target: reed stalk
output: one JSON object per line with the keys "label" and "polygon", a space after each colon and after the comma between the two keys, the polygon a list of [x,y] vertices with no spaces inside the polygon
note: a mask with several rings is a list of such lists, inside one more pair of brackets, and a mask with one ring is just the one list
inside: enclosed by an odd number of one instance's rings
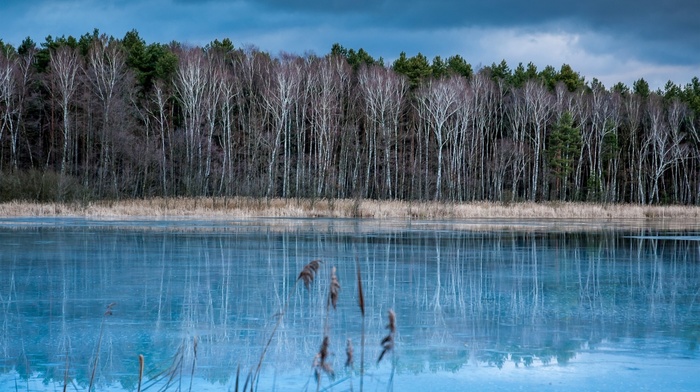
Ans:
{"label": "reed stalk", "polygon": [[112,308],[117,304],[113,302],[108,305],[106,310],[103,315],[100,327],[100,331],[98,339],[97,346],[92,368],[91,373],[88,391],[89,392],[91,391],[94,385],[94,381],[95,377],[100,354],[102,339],[103,339],[105,322],[107,317],[112,315]]}
{"label": "reed stalk", "polygon": [[138,357],[139,361],[139,368],[138,381],[137,392],[141,392],[141,388],[143,376],[144,366],[144,356],[140,353]]}
{"label": "reed stalk", "polygon": [[[250,379],[250,390],[253,391],[255,390],[254,384],[257,382],[265,356],[277,331],[288,308],[288,307],[292,293],[295,292],[298,283],[301,279],[308,291],[310,285],[314,280],[316,274],[320,268],[321,260],[312,260],[303,267],[288,295],[283,305],[283,309],[278,316],[277,321],[267,340],[259,359],[258,363]],[[244,391],[246,390],[244,385]]]}
{"label": "reed stalk", "polygon": [[193,339],[193,358],[191,371],[190,376],[190,380],[189,391],[191,392],[192,390],[192,386],[194,375],[196,365],[197,357],[197,339],[195,336]]}
{"label": "reed stalk", "polygon": [[352,341],[349,337],[346,342],[346,358],[345,367],[350,369],[351,373],[349,378],[350,382],[350,388],[351,392],[353,390],[353,386],[352,373],[354,366],[354,349],[352,343]]}
{"label": "reed stalk", "polygon": [[389,383],[389,390],[391,390],[393,386],[393,378],[395,373],[396,363],[395,353],[394,348],[395,344],[396,324],[396,316],[393,310],[391,308],[388,312],[388,323],[386,327],[390,332],[382,339],[381,344],[383,349],[377,361],[378,365],[387,353],[391,353],[392,357],[392,369],[390,378]]}
{"label": "reed stalk", "polygon": [[364,391],[363,390],[364,371],[365,355],[365,304],[362,283],[361,269],[359,261],[357,257],[355,258],[356,264],[357,285],[358,289],[358,304],[360,309],[362,321],[361,332],[361,338],[360,371],[360,392]]}
{"label": "reed stalk", "polygon": [[320,390],[321,374],[324,371],[331,379],[334,375],[334,372],[328,360],[329,354],[330,339],[328,335],[325,335],[318,353],[314,359],[314,365],[313,363],[314,372],[317,384],[317,392]]}
{"label": "reed stalk", "polygon": [[64,377],[63,392],[66,392],[67,390],[68,381],[69,377],[69,356],[68,347],[66,347],[66,357],[65,364]]}

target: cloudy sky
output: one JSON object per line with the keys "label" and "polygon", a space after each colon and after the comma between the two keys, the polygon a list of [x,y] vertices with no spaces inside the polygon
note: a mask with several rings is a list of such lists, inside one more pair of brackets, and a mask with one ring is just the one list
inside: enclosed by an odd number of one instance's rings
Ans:
{"label": "cloudy sky", "polygon": [[609,87],[620,80],[628,85],[640,78],[646,79],[653,88],[662,87],[668,79],[684,86],[694,76],[700,76],[700,2],[693,0],[590,0],[577,1],[547,0],[431,0],[120,0],[0,0],[0,39],[15,45],[28,36],[40,44],[47,35],[81,35],[97,28],[103,33],[121,38],[129,30],[136,29],[148,43],[178,41],[195,45],[204,45],[214,39],[230,38],[236,46],[253,45],[275,54],[279,52],[327,54],[336,41],[347,48],[363,48],[376,58],[381,56],[389,63],[403,51],[412,56],[420,52],[429,58],[459,54],[476,68],[505,59],[511,67],[532,62],[540,69],[549,64],[558,68],[564,63],[569,64],[589,81],[595,77]]}

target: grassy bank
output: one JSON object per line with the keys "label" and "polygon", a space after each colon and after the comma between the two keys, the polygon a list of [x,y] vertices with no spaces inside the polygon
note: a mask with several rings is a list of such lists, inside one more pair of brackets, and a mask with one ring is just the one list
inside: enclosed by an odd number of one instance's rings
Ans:
{"label": "grassy bank", "polygon": [[392,219],[570,219],[620,220],[624,219],[647,220],[674,220],[680,222],[697,223],[700,219],[700,206],[646,206],[622,204],[609,205],[586,203],[519,203],[505,204],[481,202],[473,203],[449,203],[360,200],[257,199],[237,197],[233,198],[156,198],[143,200],[99,201],[84,204],[76,203],[38,203],[15,201],[0,204],[0,217],[37,216],[74,216],[104,218],[129,217],[202,217],[215,219],[261,217],[310,217]]}

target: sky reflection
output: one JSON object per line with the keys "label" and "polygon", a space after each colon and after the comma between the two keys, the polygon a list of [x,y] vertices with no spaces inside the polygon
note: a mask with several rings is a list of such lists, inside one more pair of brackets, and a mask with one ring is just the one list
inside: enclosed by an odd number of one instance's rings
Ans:
{"label": "sky reflection", "polygon": [[[184,384],[195,383],[198,390],[225,390],[233,385],[238,366],[244,374],[254,368],[283,308],[287,309],[265,358],[259,389],[296,390],[315,387],[311,365],[325,333],[331,338],[330,361],[337,378],[322,377],[322,388],[334,385],[342,391],[359,384],[359,369],[344,369],[346,339],[351,338],[358,356],[363,321],[357,304],[356,265],[361,267],[366,305],[366,386],[410,391],[438,385],[442,390],[506,390],[515,386],[545,390],[618,390],[623,385],[654,385],[656,390],[696,390],[700,385],[698,367],[700,270],[698,242],[677,233],[650,236],[645,231],[613,230],[598,232],[469,231],[430,227],[389,225],[375,229],[350,220],[316,222],[284,220],[283,225],[162,222],[133,221],[112,225],[97,225],[78,219],[55,226],[30,220],[0,227],[0,310],[4,316],[0,336],[0,389],[60,390],[68,376],[79,390],[87,389],[97,345],[101,341],[97,373],[99,390],[135,390],[138,370],[137,354],[146,356],[146,377],[154,388],[167,385],[164,373]],[[397,313],[396,349],[390,359],[377,364],[389,308]],[[324,261],[309,290],[294,282],[303,266],[316,257]],[[337,312],[326,308],[331,266],[336,266],[341,288]],[[107,304],[114,302],[113,314],[104,316]],[[205,230],[181,230],[185,227],[209,227]]]}

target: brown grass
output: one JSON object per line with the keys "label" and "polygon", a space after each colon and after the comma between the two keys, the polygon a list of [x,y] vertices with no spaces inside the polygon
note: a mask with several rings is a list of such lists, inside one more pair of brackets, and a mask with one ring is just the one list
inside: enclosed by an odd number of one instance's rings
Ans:
{"label": "brown grass", "polygon": [[700,218],[700,206],[647,206],[627,204],[605,204],[556,202],[538,203],[527,202],[506,204],[486,202],[460,203],[385,201],[344,199],[338,200],[261,199],[237,197],[233,198],[155,198],[142,200],[98,201],[85,204],[75,203],[39,203],[15,201],[0,204],[0,217],[37,216],[73,216],[103,218],[132,217],[199,217],[214,218],[285,217],[307,217],[393,219],[564,219],[608,219],[612,220],[627,219],[675,219],[696,220]]}
{"label": "brown grass", "polygon": [[378,364],[388,352],[393,351],[394,345],[394,338],[396,331],[396,317],[394,312],[391,308],[388,312],[388,323],[386,327],[390,332],[382,339],[381,344],[383,349],[377,361]]}

